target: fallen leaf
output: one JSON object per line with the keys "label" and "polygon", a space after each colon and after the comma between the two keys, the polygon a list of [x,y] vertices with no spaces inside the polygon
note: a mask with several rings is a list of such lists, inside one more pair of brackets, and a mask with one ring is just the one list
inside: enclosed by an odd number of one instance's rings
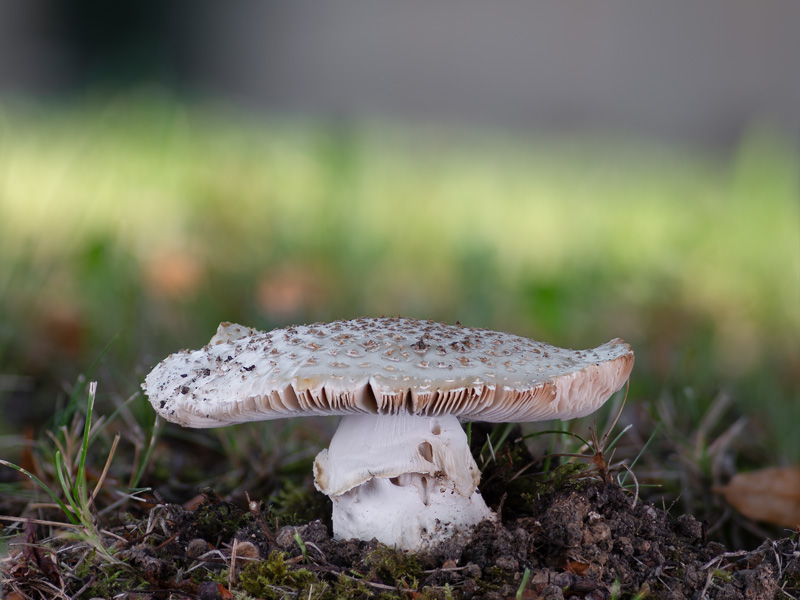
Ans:
{"label": "fallen leaf", "polygon": [[32,576],[34,574],[30,567],[35,566],[42,573],[53,583],[57,585],[60,583],[60,574],[57,566],[50,556],[50,552],[43,546],[37,542],[35,527],[31,521],[27,521],[25,527],[26,531],[25,542],[21,557],[23,560],[12,567],[11,571],[15,578],[22,579]]}
{"label": "fallen leaf", "polygon": [[213,582],[203,582],[198,587],[197,597],[201,600],[231,600],[233,597],[232,593],[221,584]]}
{"label": "fallen leaf", "polygon": [[800,467],[774,467],[735,475],[727,485],[713,488],[713,492],[722,494],[727,502],[745,516],[752,519],[792,528],[800,528]]}
{"label": "fallen leaf", "polygon": [[443,563],[442,568],[443,570],[450,569],[454,569],[458,566],[457,565],[456,561],[452,559],[448,559]]}
{"label": "fallen leaf", "polygon": [[590,565],[586,563],[578,562],[580,561],[570,561],[568,560],[566,564],[566,571],[570,572],[580,576],[585,574]]}
{"label": "fallen leaf", "polygon": [[229,600],[233,599],[233,595],[230,591],[220,584],[219,585],[219,592],[223,600]]}

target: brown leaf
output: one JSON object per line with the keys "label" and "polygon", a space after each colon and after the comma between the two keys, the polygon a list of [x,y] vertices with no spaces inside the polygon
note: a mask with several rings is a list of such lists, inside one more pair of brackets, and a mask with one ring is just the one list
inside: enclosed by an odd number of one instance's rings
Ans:
{"label": "brown leaf", "polygon": [[12,571],[16,578],[25,578],[32,575],[31,566],[35,565],[49,580],[55,584],[60,584],[60,575],[59,570],[56,564],[50,557],[50,552],[37,543],[35,528],[31,521],[27,521],[25,526],[26,532],[25,540],[26,542],[23,548],[22,557],[23,561],[13,566]]}
{"label": "brown leaf", "polygon": [[37,556],[39,563],[39,567],[44,575],[52,582],[57,585],[60,581],[60,573],[57,565],[50,557],[47,553],[38,548],[37,549]]}
{"label": "brown leaf", "polygon": [[800,527],[800,466],[793,467],[774,467],[735,475],[727,485],[713,488],[714,492],[722,494],[727,502],[746,517],[787,527],[796,528]]}
{"label": "brown leaf", "polygon": [[218,584],[219,586],[219,592],[223,600],[229,600],[233,599],[233,594],[227,589],[220,584]]}
{"label": "brown leaf", "polygon": [[456,561],[452,559],[448,559],[443,563],[442,568],[443,569],[453,569],[457,567],[457,565]]}
{"label": "brown leaf", "polygon": [[229,600],[233,598],[233,596],[230,591],[226,589],[223,585],[213,582],[203,582],[198,587],[198,596],[199,600]]}
{"label": "brown leaf", "polygon": [[566,571],[570,572],[580,576],[585,574],[590,565],[586,563],[578,562],[580,561],[570,561],[568,560],[566,564]]}

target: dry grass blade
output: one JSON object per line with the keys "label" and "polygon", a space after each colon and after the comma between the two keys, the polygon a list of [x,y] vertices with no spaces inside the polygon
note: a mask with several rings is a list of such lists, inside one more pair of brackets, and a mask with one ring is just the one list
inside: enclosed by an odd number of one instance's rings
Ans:
{"label": "dry grass blade", "polygon": [[95,498],[100,490],[104,482],[107,475],[120,438],[120,434],[116,434],[114,439],[101,475],[89,499],[88,504],[90,507],[94,502]]}
{"label": "dry grass blade", "polygon": [[81,530],[83,526],[70,523],[23,517],[17,517],[0,515],[0,520],[11,522],[26,523],[32,523],[38,525],[42,525],[75,530]]}
{"label": "dry grass blade", "polygon": [[634,497],[633,501],[631,505],[631,509],[634,509],[637,503],[638,498],[639,494],[639,485],[638,480],[636,476],[632,470],[624,462],[619,464],[626,470],[628,474],[630,474],[634,482],[635,488]]}
{"label": "dry grass blade", "polygon": [[630,379],[626,380],[625,392],[620,406],[616,413],[614,420],[611,424],[606,430],[601,442],[601,449],[605,447],[608,437],[615,427],[623,411],[628,395],[630,387]]}

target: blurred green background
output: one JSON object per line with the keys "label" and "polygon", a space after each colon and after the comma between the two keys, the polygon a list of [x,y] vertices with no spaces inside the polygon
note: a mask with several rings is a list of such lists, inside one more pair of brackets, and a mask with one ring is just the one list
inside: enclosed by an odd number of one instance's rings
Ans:
{"label": "blurred green background", "polygon": [[41,424],[81,373],[100,380],[100,399],[134,395],[146,371],[171,351],[205,345],[221,320],[267,329],[293,323],[371,315],[404,315],[509,331],[567,347],[591,347],[618,335],[633,344],[637,357],[629,400],[645,410],[666,394],[697,420],[721,390],[732,396],[737,414],[748,415],[763,463],[800,461],[800,337],[800,178],[797,146],[780,132],[754,123],[733,149],[722,152],[603,136],[518,136],[486,128],[458,128],[361,119],[348,121],[259,115],[171,99],[168,95],[143,93],[57,104],[5,101],[0,112],[0,434],[14,433],[27,424]]}
{"label": "blurred green background", "polygon": [[[738,470],[800,462],[800,81],[791,58],[800,55],[800,4],[778,0],[631,5],[605,0],[590,3],[442,0],[435,3],[376,3],[371,0],[106,3],[95,0],[0,2],[0,452],[14,456],[38,437],[82,377],[99,380],[99,410],[106,414],[134,395],[148,370],[172,351],[204,345],[223,319],[265,329],[294,323],[372,315],[403,315],[503,330],[568,347],[590,347],[621,336],[633,345],[637,359],[622,425],[633,424],[618,453],[631,462],[657,432],[635,472],[642,481],[668,482],[674,497],[706,494]],[[145,436],[154,414],[144,398],[132,400]],[[277,429],[262,427],[251,435],[270,438]],[[194,435],[168,427],[164,438]],[[572,425],[586,435],[587,422]]]}

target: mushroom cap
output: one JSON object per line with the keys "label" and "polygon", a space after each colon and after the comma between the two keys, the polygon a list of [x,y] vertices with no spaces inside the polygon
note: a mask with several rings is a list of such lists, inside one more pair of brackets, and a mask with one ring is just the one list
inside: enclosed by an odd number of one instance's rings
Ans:
{"label": "mushroom cap", "polygon": [[174,353],[155,367],[142,385],[156,411],[165,419],[190,427],[209,427],[295,416],[370,414],[454,415],[461,419],[495,422],[518,422],[581,417],[593,412],[626,383],[635,359],[630,346],[618,338],[592,350],[567,350],[507,333],[406,318],[363,318],[291,327],[265,332],[223,322],[209,344],[200,350]]}

